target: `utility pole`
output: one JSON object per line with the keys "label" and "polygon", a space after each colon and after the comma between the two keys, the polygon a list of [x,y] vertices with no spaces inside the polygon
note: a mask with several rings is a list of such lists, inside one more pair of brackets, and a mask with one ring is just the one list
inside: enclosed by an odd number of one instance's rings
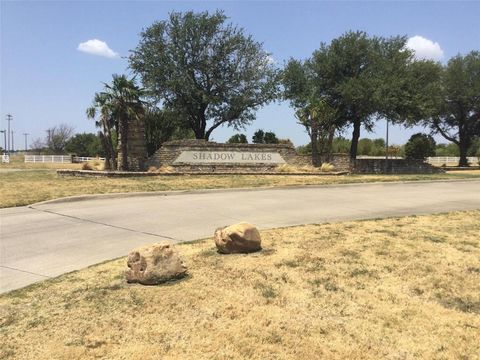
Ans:
{"label": "utility pole", "polygon": [[8,146],[6,150],[7,154],[10,152],[10,123],[13,119],[13,116],[11,114],[7,114],[6,117],[6,119],[8,123],[8,131],[7,135],[8,141]]}
{"label": "utility pole", "polygon": [[12,129],[11,134],[11,145],[12,149],[11,149],[13,153],[15,151],[14,146],[14,132]]}
{"label": "utility pole", "polygon": [[27,142],[27,136],[31,134],[25,133],[23,133],[23,134],[25,138],[25,151],[26,153],[28,149]]}
{"label": "utility pole", "polygon": [[4,135],[4,153],[6,153],[7,149],[6,151],[7,144],[6,131],[7,130],[1,130],[0,133],[3,133]]}
{"label": "utility pole", "polygon": [[388,171],[388,167],[389,153],[388,151],[389,147],[389,121],[387,117],[386,122],[386,147],[385,164],[385,173],[386,175]]}

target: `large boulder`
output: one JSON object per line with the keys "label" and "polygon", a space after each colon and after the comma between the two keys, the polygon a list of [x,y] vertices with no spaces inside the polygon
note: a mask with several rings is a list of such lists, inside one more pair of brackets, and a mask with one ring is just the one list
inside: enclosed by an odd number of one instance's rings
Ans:
{"label": "large boulder", "polygon": [[215,231],[214,238],[218,251],[225,254],[234,253],[249,253],[261,250],[261,239],[260,234],[257,228],[251,224],[244,222],[221,228],[219,228]]}
{"label": "large boulder", "polygon": [[171,280],[180,278],[186,275],[187,268],[179,255],[177,250],[170,244],[155,243],[155,244],[148,245],[135,249],[129,253],[127,261],[128,268],[125,273],[126,278],[129,283],[137,282],[146,285],[153,285],[162,283]]}

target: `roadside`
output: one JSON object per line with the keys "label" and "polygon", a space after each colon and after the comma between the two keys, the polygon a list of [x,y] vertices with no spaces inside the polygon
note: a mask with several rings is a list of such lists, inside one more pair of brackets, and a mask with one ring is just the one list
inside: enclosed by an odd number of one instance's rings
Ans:
{"label": "roadside", "polygon": [[166,191],[179,190],[218,189],[264,187],[273,187],[307,185],[322,185],[337,184],[383,182],[433,180],[480,179],[480,170],[456,172],[450,172],[443,174],[421,175],[350,175],[328,176],[303,175],[299,176],[239,175],[199,176],[194,175],[182,176],[167,176],[120,178],[68,178],[57,176],[55,170],[37,169],[32,169],[28,171],[0,171],[0,208],[27,205],[42,201],[76,195],[118,193]]}
{"label": "roadside", "polygon": [[479,210],[438,215],[300,226],[262,231],[263,251],[248,255],[218,255],[211,239],[177,245],[189,268],[189,276],[184,280],[162,286],[127,285],[124,280],[125,257],[35,284],[0,296],[0,328],[3,344],[0,350],[0,358],[68,359],[101,357],[110,359],[155,357],[208,359],[220,353],[226,358],[237,359],[253,357],[270,358],[272,353],[281,358],[358,358],[375,359],[379,357],[434,358],[474,358],[480,351],[478,337],[480,306],[480,233]]}

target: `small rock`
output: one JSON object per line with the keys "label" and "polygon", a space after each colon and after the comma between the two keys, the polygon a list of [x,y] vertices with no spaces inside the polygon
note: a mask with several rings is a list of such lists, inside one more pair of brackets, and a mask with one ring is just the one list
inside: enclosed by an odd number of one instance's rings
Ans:
{"label": "small rock", "polygon": [[254,226],[245,222],[240,223],[222,228],[218,228],[215,232],[214,237],[217,248],[220,253],[249,253],[261,250],[261,238],[258,229]]}
{"label": "small rock", "polygon": [[125,273],[126,278],[129,283],[137,282],[146,285],[153,285],[162,283],[171,280],[180,278],[186,275],[187,268],[180,257],[177,250],[172,245],[168,244],[155,243],[134,249],[128,256],[127,263],[128,268]]}

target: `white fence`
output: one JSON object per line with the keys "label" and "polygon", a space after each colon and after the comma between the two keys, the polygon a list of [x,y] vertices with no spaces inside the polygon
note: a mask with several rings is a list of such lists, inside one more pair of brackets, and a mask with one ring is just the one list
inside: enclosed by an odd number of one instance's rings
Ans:
{"label": "white fence", "polygon": [[[461,157],[428,157],[426,161],[432,165],[439,166],[445,165],[458,165],[460,158]],[[480,158],[476,157],[467,157],[467,161],[472,165],[478,165]]]}
{"label": "white fence", "polygon": [[72,156],[64,155],[25,155],[25,163],[72,163]]}
{"label": "white fence", "polygon": [[79,157],[67,155],[25,155],[25,163],[73,163],[71,162],[77,163],[97,160],[100,161],[104,161],[106,158],[88,157]]}
{"label": "white fence", "polygon": [[8,163],[10,162],[10,158],[8,154],[2,154],[2,163]]}

